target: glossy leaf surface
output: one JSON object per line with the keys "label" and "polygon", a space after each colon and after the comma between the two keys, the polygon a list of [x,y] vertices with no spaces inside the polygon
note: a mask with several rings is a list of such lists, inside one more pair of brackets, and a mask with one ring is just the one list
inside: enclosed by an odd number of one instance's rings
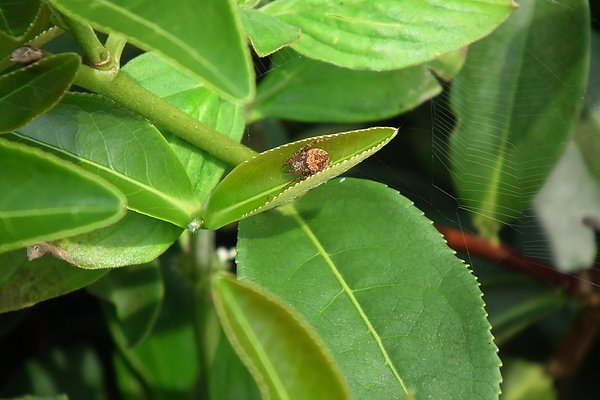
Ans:
{"label": "glossy leaf surface", "polygon": [[132,347],[143,340],[149,333],[153,327],[159,312],[164,290],[159,269],[157,263],[148,263],[150,264],[132,266],[115,270],[88,288],[91,293],[111,304],[110,311],[114,313],[125,337],[127,346]]}
{"label": "glossy leaf surface", "polygon": [[281,399],[314,399],[318,398],[337,399],[349,399],[349,394],[346,385],[327,351],[310,327],[297,317],[293,311],[273,297],[246,283],[240,282],[231,277],[219,276],[213,280],[213,293],[218,313],[226,333],[236,350],[255,378],[264,398]]}
{"label": "glossy leaf surface", "polygon": [[31,306],[45,300],[63,295],[89,285],[108,273],[108,270],[88,271],[73,266],[48,254],[33,261],[28,261],[25,248],[6,253],[0,255],[0,261],[3,271],[0,281],[0,313],[16,310]]}
{"label": "glossy leaf surface", "polygon": [[24,125],[35,117],[45,112],[55,105],[62,97],[73,81],[81,60],[78,55],[73,53],[65,53],[47,57],[23,68],[18,69],[10,73],[0,76],[0,133],[8,132]]}
{"label": "glossy leaf surface", "polygon": [[256,52],[260,57],[265,57],[288,45],[299,38],[301,34],[301,30],[295,26],[286,24],[282,21],[259,10],[247,9],[241,9],[240,14],[244,29],[250,40],[252,45]]}
{"label": "glossy leaf surface", "polygon": [[69,94],[50,112],[36,119],[26,126],[17,130],[20,136],[35,143],[53,150],[70,159],[77,161],[80,166],[96,173],[115,185],[127,196],[129,209],[184,227],[190,222],[200,205],[194,198],[190,182],[184,169],[166,141],[155,127],[139,116],[98,95],[78,94]]}
{"label": "glossy leaf surface", "polygon": [[322,0],[279,0],[270,3],[260,10],[302,30],[301,37],[291,45],[297,51],[309,57],[353,69],[387,70],[398,69],[422,63],[443,54],[460,48],[483,37],[505,20],[514,8],[512,0],[489,0],[484,2],[475,0],[438,0],[434,1],[410,0],[382,0],[374,2]]}
{"label": "glossy leaf surface", "polygon": [[544,0],[525,0],[509,20],[491,35],[470,48],[465,65],[454,81],[451,94],[452,107],[458,118],[458,124],[450,139],[450,156],[452,173],[461,203],[474,213],[474,223],[482,235],[494,240],[501,225],[520,215],[544,181],[565,147],[567,138],[578,115],[585,88],[587,73],[589,37],[589,17],[588,2],[584,0],[572,1],[568,7],[559,7]]}
{"label": "glossy leaf surface", "polygon": [[441,87],[428,69],[424,66],[411,67],[400,70],[378,72],[352,70],[310,59],[289,51],[281,51],[272,57],[271,71],[260,83],[250,116],[251,120],[266,118],[278,118],[314,122],[358,122],[385,119],[409,110],[441,92]]}
{"label": "glossy leaf surface", "polygon": [[36,149],[0,139],[0,169],[2,176],[0,183],[0,252],[30,245],[40,241],[49,241],[86,232],[109,225],[119,220],[125,213],[125,197],[111,185],[74,165]]}
{"label": "glossy leaf surface", "polygon": [[232,2],[228,0],[205,0],[201,4],[193,0],[182,0],[175,2],[166,2],[150,0],[99,0],[91,2],[87,0],[51,0],[51,3],[61,11],[77,19],[83,19],[101,31],[118,33],[140,48],[159,53],[172,63],[226,96],[241,101],[249,100],[254,94],[254,77],[250,58]]}
{"label": "glossy leaf surface", "polygon": [[[346,171],[374,153],[386,144],[396,135],[397,131],[392,128],[378,127],[310,138],[287,144],[264,152],[238,166],[224,178],[210,197],[203,216],[205,227],[215,229],[235,221],[283,204],[305,193],[311,189]],[[331,166],[298,182],[298,175],[285,173],[285,163],[303,147],[315,142],[314,147],[328,151]]]}
{"label": "glossy leaf surface", "polygon": [[[160,56],[150,53],[146,53],[128,62],[123,69],[127,73],[143,87],[200,121],[204,124],[237,141],[241,139],[245,125],[243,108],[223,99],[199,83],[191,79],[163,60]],[[165,135],[183,165],[192,183],[195,195],[199,201],[203,201],[214,188],[219,181],[223,173],[228,166],[223,162],[203,151],[171,134]]]}
{"label": "glossy leaf surface", "polygon": [[439,233],[413,204],[393,190],[374,182],[344,178],[331,181],[285,207],[260,214],[242,221],[239,227],[237,269],[240,279],[254,282],[273,292],[291,305],[312,324],[330,349],[350,386],[353,399],[450,398],[454,399],[493,398],[498,397],[500,377],[498,359],[476,280],[467,268],[446,245]]}

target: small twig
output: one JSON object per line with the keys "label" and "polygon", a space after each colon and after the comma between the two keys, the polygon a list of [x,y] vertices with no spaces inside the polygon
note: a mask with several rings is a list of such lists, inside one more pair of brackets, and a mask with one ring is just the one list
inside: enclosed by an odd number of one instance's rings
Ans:
{"label": "small twig", "polygon": [[93,67],[99,69],[108,69],[112,68],[111,57],[109,52],[100,41],[92,28],[89,24],[82,23],[68,16],[63,14],[62,17],[70,32],[82,48],[89,63]]}

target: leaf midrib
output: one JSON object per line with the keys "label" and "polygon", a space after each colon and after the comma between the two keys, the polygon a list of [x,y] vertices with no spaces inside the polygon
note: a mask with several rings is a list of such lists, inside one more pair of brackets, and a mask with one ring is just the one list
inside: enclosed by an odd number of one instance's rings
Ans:
{"label": "leaf midrib", "polygon": [[406,396],[409,394],[408,389],[401,378],[384,346],[381,338],[377,332],[349,286],[333,261],[319,240],[303,218],[301,217],[296,208],[292,205],[287,205],[285,209],[286,214],[292,218],[301,228],[315,247],[331,271],[342,288],[343,292],[347,295],[362,320],[366,326],[369,332],[373,337],[386,363]]}

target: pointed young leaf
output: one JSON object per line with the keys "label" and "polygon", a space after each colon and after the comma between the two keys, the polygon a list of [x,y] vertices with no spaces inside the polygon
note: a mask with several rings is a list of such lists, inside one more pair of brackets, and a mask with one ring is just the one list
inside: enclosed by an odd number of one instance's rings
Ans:
{"label": "pointed young leaf", "polygon": [[[88,271],[78,268],[54,257],[47,255],[32,261],[28,261],[25,249],[0,254],[0,264],[4,268],[0,280],[0,313],[21,309],[45,300],[63,295],[89,285],[106,274],[109,270]],[[5,268],[11,268],[10,272],[5,271]]]}
{"label": "pointed young leaf", "polygon": [[463,47],[483,37],[506,19],[515,6],[513,0],[452,0],[436,1],[410,0],[348,1],[326,0],[277,0],[265,6],[260,10],[290,25],[300,28],[302,32],[301,37],[290,46],[305,56],[341,66],[356,69],[383,70],[399,69],[429,61],[440,55]]}
{"label": "pointed young leaf", "polygon": [[119,220],[125,213],[125,198],[115,188],[96,176],[70,163],[36,149],[4,140],[0,140],[0,170],[2,174],[0,181],[0,252],[30,245],[40,241],[49,241],[86,232],[109,225]]}
{"label": "pointed young leaf", "polygon": [[[384,146],[398,133],[395,128],[378,127],[310,138],[291,143],[266,151],[239,165],[224,178],[210,197],[203,215],[204,228],[216,229],[232,222],[283,204],[305,193],[311,189],[346,171],[374,153]],[[314,147],[325,150],[329,156],[329,166],[322,171],[300,180],[297,175],[285,172],[287,160],[294,156],[303,147],[314,143]]]}
{"label": "pointed young leaf", "polygon": [[293,312],[290,308],[256,287],[227,276],[217,276],[213,282],[213,294],[217,311],[225,332],[242,360],[248,367],[259,387],[264,398],[277,399],[349,399],[348,388],[331,357],[312,329]]}
{"label": "pointed young leaf", "polygon": [[371,181],[344,178],[331,181],[296,200],[293,204],[243,220],[239,227],[237,270],[241,280],[249,280],[268,289],[291,305],[312,324],[329,348],[349,383],[353,399],[490,399],[498,397],[500,378],[498,359],[476,279],[447,246],[439,233],[411,202],[383,185]]}
{"label": "pointed young leaf", "polygon": [[578,116],[585,89],[589,56],[589,17],[588,0],[573,0],[568,7],[559,7],[545,0],[520,1],[520,8],[497,30],[490,36],[470,47],[466,63],[452,85],[451,104],[459,122],[450,139],[450,161],[460,203],[474,213],[474,223],[481,234],[494,241],[502,224],[520,215],[535,193],[541,186],[564,149],[569,134]]}
{"label": "pointed young leaf", "polygon": [[428,69],[423,65],[398,70],[377,72],[352,70],[310,59],[290,51],[280,51],[272,57],[272,70],[261,82],[251,110],[250,119],[277,118],[313,122],[360,122],[385,119],[409,110],[441,92],[441,87]]}
{"label": "pointed young leaf", "polygon": [[176,2],[169,2],[150,0],[99,0],[91,2],[87,0],[51,0],[52,4],[62,12],[74,18],[84,20],[101,31],[118,33],[132,43],[145,50],[154,51],[162,55],[172,63],[227,97],[239,101],[248,101],[254,96],[254,79],[251,59],[242,34],[234,6],[231,0],[205,0],[200,3],[194,0],[180,0]]}
{"label": "pointed young leaf", "polygon": [[128,197],[128,209],[184,227],[191,221],[200,206],[194,197],[190,182],[184,169],[168,144],[157,129],[143,118],[98,95],[80,94],[69,94],[50,112],[36,119],[26,126],[18,130],[19,136],[36,144],[49,148],[70,159],[77,161],[79,165],[102,176],[121,190]]}
{"label": "pointed young leaf", "polygon": [[63,96],[73,81],[80,63],[80,57],[73,53],[64,53],[42,59],[30,65],[7,74],[0,76],[0,133],[8,132],[26,124],[34,118],[52,108]]}
{"label": "pointed young leaf", "polygon": [[[241,140],[245,124],[243,107],[239,106],[221,98],[198,82],[191,79],[163,60],[158,54],[146,53],[128,62],[122,70],[138,82],[141,86],[200,121],[204,124],[237,141]],[[186,170],[192,184],[196,198],[202,202],[218,183],[228,165],[222,161],[171,134],[165,134],[167,139]]]}
{"label": "pointed young leaf", "polygon": [[240,9],[240,14],[243,26],[256,53],[261,57],[265,57],[288,45],[299,38],[301,34],[301,30],[297,26],[289,25],[274,17],[259,10],[247,9]]}

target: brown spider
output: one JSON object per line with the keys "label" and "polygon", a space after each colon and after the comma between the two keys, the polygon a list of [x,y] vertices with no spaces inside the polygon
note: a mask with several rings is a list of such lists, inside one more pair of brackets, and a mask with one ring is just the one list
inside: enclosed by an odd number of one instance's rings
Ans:
{"label": "brown spider", "polygon": [[296,153],[285,162],[285,166],[289,168],[289,173],[301,175],[302,176],[295,181],[301,181],[317,173],[322,171],[328,167],[330,162],[329,155],[325,150],[318,148],[312,148],[319,141],[315,140],[299,149]]}

